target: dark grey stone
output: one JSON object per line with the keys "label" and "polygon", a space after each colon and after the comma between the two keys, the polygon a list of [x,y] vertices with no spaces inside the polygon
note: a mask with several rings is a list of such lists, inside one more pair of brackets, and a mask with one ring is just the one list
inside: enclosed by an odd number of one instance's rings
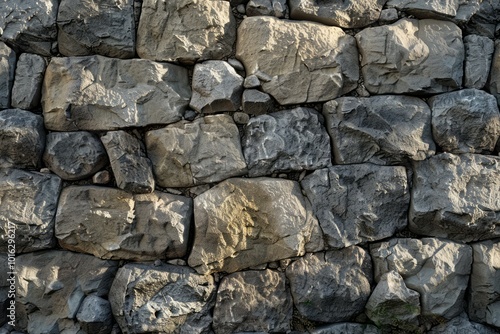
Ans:
{"label": "dark grey stone", "polygon": [[242,101],[242,107],[244,112],[255,115],[265,114],[271,111],[274,105],[273,99],[267,94],[255,89],[247,89],[243,92]]}
{"label": "dark grey stone", "polygon": [[88,295],[83,301],[77,313],[76,318],[82,328],[86,333],[101,334],[107,334],[111,333],[113,321],[113,317],[110,302],[105,299],[96,295]]}
{"label": "dark grey stone", "polygon": [[[11,102],[11,92],[14,80],[16,63],[16,56],[15,52],[4,43],[0,41],[0,109],[10,108]],[[0,12],[0,18],[1,16],[1,10]]]}
{"label": "dark grey stone", "polygon": [[464,76],[464,87],[471,88],[482,89],[485,85],[489,76],[494,49],[494,41],[487,37],[478,35],[469,35],[464,38],[465,53]]}
{"label": "dark grey stone", "polygon": [[18,60],[15,75],[15,80],[12,89],[12,96],[11,101],[13,107],[30,110],[39,107],[40,103],[43,78],[47,64],[44,58],[36,54],[22,53]]}

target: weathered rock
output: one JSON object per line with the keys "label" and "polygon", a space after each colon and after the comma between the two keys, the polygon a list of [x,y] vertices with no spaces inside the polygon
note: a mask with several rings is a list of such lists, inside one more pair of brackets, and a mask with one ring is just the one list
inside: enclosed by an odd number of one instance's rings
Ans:
{"label": "weathered rock", "polygon": [[100,56],[85,57],[53,58],[46,71],[43,87],[42,96],[45,124],[48,129],[58,131],[95,130],[113,130],[126,127],[140,127],[152,124],[168,124],[180,120],[189,102],[190,94],[187,69],[167,63],[158,63],[140,59],[124,60],[107,58]]}
{"label": "weathered rock", "polygon": [[432,131],[435,142],[445,151],[457,154],[462,153],[481,153],[488,154],[492,153],[499,138],[500,134],[500,114],[495,97],[483,91],[474,89],[466,89],[458,91],[447,93],[435,96],[429,99],[428,103],[432,110]]}
{"label": "weathered rock", "polygon": [[265,114],[271,111],[274,105],[272,98],[267,94],[255,89],[248,89],[243,92],[242,101],[242,107],[245,112],[256,115]]}
{"label": "weathered rock", "polygon": [[256,74],[259,78],[267,78],[261,82],[263,90],[271,95],[281,104],[289,104],[325,101],[335,98],[356,88],[359,74],[358,54],[354,37],[345,34],[340,28],[323,26],[319,24],[302,21],[285,21],[270,17],[259,16],[244,19],[238,29],[238,35],[236,47],[236,55],[245,65],[247,76]]}
{"label": "weathered rock", "polygon": [[[0,109],[9,108],[11,101],[11,92],[14,80],[15,71],[16,63],[16,56],[15,52],[4,43],[0,41]],[[0,13],[1,15],[1,8]]]}
{"label": "weathered rock", "polygon": [[90,176],[97,172],[102,168],[108,164],[108,158],[106,152],[98,136],[88,132],[83,131],[79,132],[52,132],[47,135],[47,141],[43,158],[44,162],[52,171],[63,179],[68,180],[79,180]]}
{"label": "weathered rock", "polygon": [[435,145],[432,139],[431,126],[431,112],[427,104],[422,100],[414,97],[402,96],[375,96],[368,98],[344,97],[326,103],[323,107],[323,114],[326,120],[327,128],[332,140],[335,162],[341,164],[349,164],[367,162],[383,165],[392,165],[407,164],[413,160],[423,160],[435,154]]}
{"label": "weathered rock", "polygon": [[244,125],[248,123],[250,119],[249,115],[247,113],[239,112],[235,112],[233,116],[233,119],[235,123],[240,125]]}
{"label": "weathered rock", "polygon": [[386,8],[388,9],[383,9],[380,13],[380,15],[378,21],[384,24],[392,23],[398,20],[399,16],[398,15],[398,11],[394,8]]}
{"label": "weathered rock", "polygon": [[390,271],[395,271],[402,276],[407,287],[420,293],[421,315],[450,319],[460,314],[463,310],[464,295],[467,288],[472,260],[472,248],[467,245],[431,238],[416,239],[404,238],[396,238],[388,241],[370,245],[370,251],[374,265],[375,280],[379,281],[382,275]]}
{"label": "weathered rock", "polygon": [[495,0],[483,0],[480,5],[478,10],[468,23],[466,27],[466,31],[470,34],[477,34],[485,36],[491,38],[495,38],[496,25],[499,21],[500,17],[500,3]]}
{"label": "weathered rock", "polygon": [[274,16],[278,18],[284,18],[288,13],[288,8],[286,0],[250,0],[247,4],[245,13],[249,16],[258,16],[262,15],[269,16]]}
{"label": "weathered rock", "polygon": [[289,281],[295,306],[301,315],[311,320],[325,322],[335,322],[348,321],[362,312],[369,297],[371,290],[370,286],[372,281],[372,266],[369,254],[361,248],[356,246],[352,246],[344,249],[322,253],[308,254],[289,265],[286,270],[286,275]]}
{"label": "weathered rock", "polygon": [[110,174],[107,170],[102,171],[98,172],[92,177],[92,182],[95,184],[105,184],[109,183],[111,179]]}
{"label": "weathered rock", "polygon": [[330,139],[323,124],[323,117],[313,109],[299,107],[291,110],[286,110],[252,118],[246,126],[242,142],[244,155],[247,162],[249,175],[252,177],[272,174],[273,172],[311,170],[331,165],[331,158]]}
{"label": "weathered rock", "polygon": [[488,86],[489,92],[495,96],[499,105],[500,105],[500,40],[495,41],[495,50],[492,61],[490,74]]}
{"label": "weathered rock", "polygon": [[96,295],[88,295],[83,301],[77,313],[76,317],[81,327],[86,333],[105,334],[111,333],[113,321],[111,306],[108,300],[102,298]]}
{"label": "weathered rock", "polygon": [[292,301],[290,293],[285,283],[285,274],[280,272],[269,270],[256,270],[233,273],[223,278],[218,289],[216,305],[214,311],[214,319],[213,328],[217,334],[245,332],[287,332],[291,330],[292,310]]}
{"label": "weathered rock", "polygon": [[135,137],[123,131],[111,131],[101,138],[102,142],[108,154],[115,179],[118,187],[132,193],[149,193],[155,190],[155,184],[152,169],[152,163],[146,155],[145,149],[143,143]]}
{"label": "weathered rock", "polygon": [[382,167],[369,164],[356,164],[358,165],[338,166],[318,170],[302,179],[301,184],[307,197],[311,201],[314,213],[317,217],[325,237],[327,246],[333,248],[341,248],[364,242],[379,240],[392,236],[395,232],[407,226],[407,215],[410,199],[405,167]]}
{"label": "weathered rock", "polygon": [[464,86],[470,88],[482,89],[485,85],[487,81],[491,66],[492,57],[494,52],[494,42],[490,39],[486,37],[478,35],[469,35],[464,38],[465,53],[464,76]]}
{"label": "weathered rock", "polygon": [[244,65],[238,60],[234,58],[229,58],[227,61],[236,71],[243,72],[245,71]]}
{"label": "weathered rock", "polygon": [[290,17],[294,19],[316,21],[324,24],[338,26],[344,28],[361,28],[369,25],[377,21],[384,5],[387,0],[368,0],[364,1],[350,0],[340,2],[334,1],[300,0],[290,0]]}
{"label": "weathered rock", "polygon": [[212,276],[196,274],[193,270],[187,267],[168,265],[157,266],[142,264],[128,264],[119,269],[110,291],[109,298],[115,318],[124,334],[145,333],[181,333],[206,334],[211,333],[211,326],[212,318],[211,311],[215,302],[216,287]]}
{"label": "weathered rock", "polygon": [[246,77],[245,78],[243,86],[248,89],[251,88],[255,88],[260,87],[261,84],[259,78],[255,75],[250,75]]}
{"label": "weathered rock", "polygon": [[43,125],[43,118],[30,112],[19,109],[9,109],[0,111],[0,168],[12,167],[21,168],[37,168],[40,164],[45,145],[45,131]]}
{"label": "weathered rock", "polygon": [[307,251],[317,251],[323,248],[322,235],[316,220],[312,214],[309,202],[303,197],[298,183],[286,180],[268,178],[246,179],[234,178],[221,183],[195,198],[194,203],[196,233],[193,248],[187,263],[201,273],[208,273],[220,271],[230,272],[277,260],[303,255]]}
{"label": "weathered rock", "polygon": [[31,110],[37,108],[40,104],[42,84],[46,66],[46,62],[44,58],[35,54],[24,53],[18,58],[15,74],[15,80],[12,89],[11,103],[13,107],[18,108]]}
{"label": "weathered rock", "polygon": [[155,0],[144,0],[142,7],[142,12],[137,35],[137,53],[142,58],[163,61],[178,61],[188,63],[210,59],[221,59],[231,54],[236,35],[236,22],[231,12],[229,1],[214,0],[210,1],[200,0],[181,0],[177,1]]}
{"label": "weathered rock", "polygon": [[55,225],[55,234],[59,241],[60,245],[67,249],[92,254],[103,259],[127,259],[141,261],[182,257],[186,255],[190,223],[192,215],[192,202],[190,198],[159,192],[149,194],[133,195],[121,190],[111,188],[92,186],[71,186],[64,189],[61,194]]}
{"label": "weathered rock", "polygon": [[466,242],[500,237],[500,178],[500,157],[469,154],[455,155],[443,153],[422,162],[416,162],[414,166],[414,172],[412,194],[412,202],[410,207],[409,224],[410,230],[415,233],[452,239]]}
{"label": "weathered rock", "polygon": [[152,162],[157,184],[163,187],[187,187],[200,184],[222,181],[227,178],[247,174],[246,165],[241,149],[238,129],[230,116],[221,114],[199,118],[190,123],[185,121],[174,124],[162,129],[149,131],[146,135],[145,140],[147,148],[147,153]]}
{"label": "weathered rock", "polygon": [[58,33],[58,45],[60,53],[66,56],[83,56],[95,54],[117,58],[132,58],[135,54],[135,43],[134,0],[116,0],[112,1],[102,0],[60,0],[57,19]]}
{"label": "weathered rock", "polygon": [[406,12],[419,18],[434,18],[438,19],[443,18],[454,19],[460,22],[467,22],[474,13],[479,10],[479,6],[482,0],[434,0],[430,1],[426,0],[388,0],[386,6],[395,8]]}
{"label": "weathered rock", "polygon": [[364,29],[356,37],[361,56],[361,67],[365,86],[371,94],[436,93],[451,91],[461,87],[463,74],[464,49],[461,29],[453,23],[447,21],[429,20],[402,19],[393,24]]}
{"label": "weathered rock", "polygon": [[243,89],[243,79],[240,75],[236,73],[235,69],[225,61],[212,60],[195,65],[193,74],[192,85],[193,92],[190,105],[196,111],[204,113],[213,113],[223,111],[235,111],[239,109],[241,105],[241,97]]}
{"label": "weathered rock", "polygon": [[445,323],[437,325],[427,332],[429,334],[460,334],[464,333],[471,334],[496,334],[499,332],[497,330],[481,324],[469,321],[466,312],[460,315]]}
{"label": "weathered rock", "polygon": [[352,323],[340,323],[336,324],[328,325],[318,327],[308,332],[311,334],[380,334],[381,332],[376,326],[368,324]]}
{"label": "weathered rock", "polygon": [[18,280],[16,301],[18,308],[18,324],[25,324],[22,329],[31,334],[58,333],[82,333],[77,317],[77,313],[87,296],[93,295],[101,297],[106,297],[117,269],[117,263],[113,261],[104,261],[88,255],[57,250],[24,254],[16,258],[16,266]]}

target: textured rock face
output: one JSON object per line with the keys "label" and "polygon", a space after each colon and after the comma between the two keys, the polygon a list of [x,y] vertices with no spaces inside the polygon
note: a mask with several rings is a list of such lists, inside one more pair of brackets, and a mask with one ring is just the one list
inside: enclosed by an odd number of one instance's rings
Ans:
{"label": "textured rock face", "polygon": [[41,91],[43,79],[46,67],[46,62],[44,58],[38,55],[34,54],[23,53],[18,59],[15,74],[15,80],[12,89],[12,106],[18,108],[31,110],[39,106],[41,97]]}
{"label": "textured rock face", "polygon": [[358,55],[354,39],[337,27],[328,27],[314,23],[304,22],[283,21],[272,17],[251,17],[244,20],[239,27],[236,48],[236,56],[244,63],[247,75],[257,74],[266,80],[262,82],[262,89],[271,95],[281,104],[288,104],[325,101],[335,98],[356,88],[359,75]]}
{"label": "textured rock face", "polygon": [[307,197],[311,201],[314,213],[317,217],[325,237],[326,244],[332,248],[341,248],[364,242],[378,240],[392,236],[395,232],[407,226],[407,215],[410,199],[405,167],[381,167],[369,164],[360,164],[347,166],[336,166],[326,169],[317,170],[303,179],[301,183]]}
{"label": "textured rock face", "polygon": [[469,321],[469,320],[466,314],[462,314],[454,318],[446,323],[441,324],[434,327],[426,333],[431,334],[459,334],[463,333],[472,334],[494,334],[498,333],[498,331],[490,327],[477,323]]}
{"label": "textured rock face", "polygon": [[153,124],[168,124],[180,120],[190,98],[187,70],[179,66],[137,59],[129,60],[112,59],[99,56],[85,57],[53,58],[46,71],[42,95],[45,125],[48,129],[58,131],[95,130],[113,130],[125,127],[142,126]]}
{"label": "textured rock face", "polygon": [[486,84],[490,70],[492,58],[494,50],[494,42],[487,37],[478,35],[469,35],[464,37],[465,55],[464,82],[464,86],[470,88],[482,89]]}
{"label": "textured rock face", "polygon": [[441,18],[445,17],[449,18],[453,18],[457,21],[466,21],[479,9],[479,5],[483,0],[413,0],[389,0],[386,5],[389,7],[394,7],[414,15],[419,18]]}
{"label": "textured rock face", "polygon": [[268,269],[261,271],[246,271],[231,274],[223,278],[218,289],[216,305],[214,311],[214,331],[219,334],[245,332],[286,332],[291,330],[290,325],[292,317],[292,301],[290,293],[285,284],[285,274]]}
{"label": "textured rock face", "polygon": [[192,210],[192,200],[186,197],[157,192],[151,194],[133,195],[117,189],[93,186],[72,186],[66,188],[62,191],[56,218],[55,234],[62,246],[70,250],[92,254],[103,259],[127,259],[141,261],[182,257],[186,254]]}
{"label": "textured rock face", "polygon": [[245,14],[249,16],[260,16],[258,15],[274,16],[278,18],[284,18],[288,13],[288,6],[286,0],[251,0],[247,2]]}
{"label": "textured rock face", "polygon": [[246,164],[242,154],[238,130],[231,117],[227,115],[215,115],[196,119],[192,122],[180,122],[161,129],[150,131],[146,134],[147,153],[153,164],[153,169],[158,185],[165,187],[187,187],[195,185],[220,181],[230,177],[247,174]]}
{"label": "textured rock face", "polygon": [[332,140],[335,162],[341,164],[349,164],[367,162],[383,165],[389,165],[406,164],[413,160],[423,160],[433,155],[435,151],[435,145],[432,139],[431,126],[431,112],[427,104],[422,100],[414,97],[402,96],[376,96],[368,98],[344,97],[328,102],[323,106],[323,114],[326,120],[327,128]]}
{"label": "textured rock face", "polygon": [[484,156],[471,154],[455,155],[444,153],[431,158],[425,161],[415,163],[409,226],[414,233],[446,238],[467,242],[477,240],[493,238],[500,236],[499,222],[500,200],[499,196],[500,176],[499,164],[500,158],[492,156]]}
{"label": "textured rock face", "polygon": [[380,334],[381,332],[376,326],[368,324],[352,323],[342,323],[322,326],[310,331],[311,334],[347,334],[345,333],[354,334]]}
{"label": "textured rock face", "polygon": [[362,312],[370,294],[370,285],[372,281],[372,267],[370,257],[363,249],[355,246],[339,250],[322,253],[308,254],[292,263],[286,270],[286,275],[289,281],[294,303],[300,314],[310,320],[326,322],[336,322],[347,321]]}
{"label": "textured rock face", "polygon": [[497,99],[498,104],[500,105],[500,41],[495,41],[495,50],[492,61],[491,68],[490,76],[488,86],[490,93],[494,95]]}
{"label": "textured rock face", "polygon": [[323,117],[313,109],[305,108],[295,108],[252,118],[246,126],[242,142],[244,155],[248,166],[248,172],[251,177],[266,175],[281,171],[290,171],[313,170],[331,165],[330,139],[323,124]]}
{"label": "textured rock face", "polygon": [[195,0],[168,1],[164,0],[144,0],[142,7],[142,12],[137,35],[137,53],[142,58],[163,61],[179,61],[187,63],[193,63],[199,60],[220,59],[230,55],[236,36],[236,22],[231,12],[229,1],[211,0],[213,1]]}
{"label": "textured rock face", "polygon": [[370,245],[370,251],[374,265],[375,280],[379,281],[382,275],[390,271],[395,271],[404,278],[405,286],[420,293],[421,314],[425,316],[443,317],[450,319],[460,314],[463,310],[464,296],[468,283],[472,258],[472,250],[470,246],[433,238],[413,239],[400,239],[396,238],[388,241]]}
{"label": "textured rock face", "polygon": [[0,42],[0,109],[9,108],[11,101],[11,91],[13,84],[15,71],[16,61],[16,56],[15,52],[4,43]]}
{"label": "textured rock face", "polygon": [[193,248],[188,263],[200,273],[208,273],[220,271],[232,272],[249,267],[273,261],[301,255],[308,251],[322,250],[322,237],[318,224],[311,211],[310,205],[302,195],[298,183],[291,181],[267,178],[247,179],[234,178],[223,182],[195,198],[194,203],[195,226],[196,232]]}
{"label": "textured rock face", "polygon": [[102,298],[96,295],[89,295],[83,300],[76,317],[82,328],[82,329],[88,333],[103,334],[111,333],[113,321],[111,306],[108,300]]}
{"label": "textured rock face", "polygon": [[191,268],[169,265],[163,265],[156,267],[144,264],[128,264],[119,269],[110,291],[109,298],[115,318],[124,334],[141,333],[211,333],[210,326],[212,319],[211,313],[215,300],[216,287],[212,276],[206,275],[198,275]]}
{"label": "textured rock face", "polygon": [[375,94],[431,93],[447,92],[459,88],[462,84],[464,53],[461,29],[454,24],[446,21],[402,19],[393,24],[365,29],[356,35],[357,41],[361,56],[361,66],[365,85],[369,92]]}
{"label": "textured rock face", "polygon": [[[242,99],[242,107],[244,112],[251,114],[258,115],[265,114],[271,110],[274,104],[272,98],[267,94],[255,89],[248,89],[243,92]],[[258,86],[261,84],[259,82]]]}
{"label": "textured rock face", "polygon": [[480,4],[479,9],[476,13],[471,19],[468,23],[466,27],[468,32],[469,32],[486,36],[490,38],[494,38],[496,30],[496,26],[500,19],[500,3],[495,0],[483,0]]}

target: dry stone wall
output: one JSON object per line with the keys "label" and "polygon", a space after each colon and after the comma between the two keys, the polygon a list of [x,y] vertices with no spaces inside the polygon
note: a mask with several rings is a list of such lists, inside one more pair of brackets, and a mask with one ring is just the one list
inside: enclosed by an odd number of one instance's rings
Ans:
{"label": "dry stone wall", "polygon": [[0,10],[0,334],[279,333],[341,334],[430,333],[492,334],[500,332],[500,4],[498,0],[287,0],[2,0]]}

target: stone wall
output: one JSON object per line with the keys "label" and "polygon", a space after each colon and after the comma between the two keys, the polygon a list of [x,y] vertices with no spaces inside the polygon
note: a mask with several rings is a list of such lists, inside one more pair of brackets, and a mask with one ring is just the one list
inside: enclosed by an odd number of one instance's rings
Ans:
{"label": "stone wall", "polygon": [[[0,333],[56,334],[199,333],[497,333],[500,329],[500,157],[500,3],[496,0],[355,0],[333,1],[297,0],[4,0],[0,5],[0,327]],[[11,305],[13,277],[17,283],[14,312]]]}

